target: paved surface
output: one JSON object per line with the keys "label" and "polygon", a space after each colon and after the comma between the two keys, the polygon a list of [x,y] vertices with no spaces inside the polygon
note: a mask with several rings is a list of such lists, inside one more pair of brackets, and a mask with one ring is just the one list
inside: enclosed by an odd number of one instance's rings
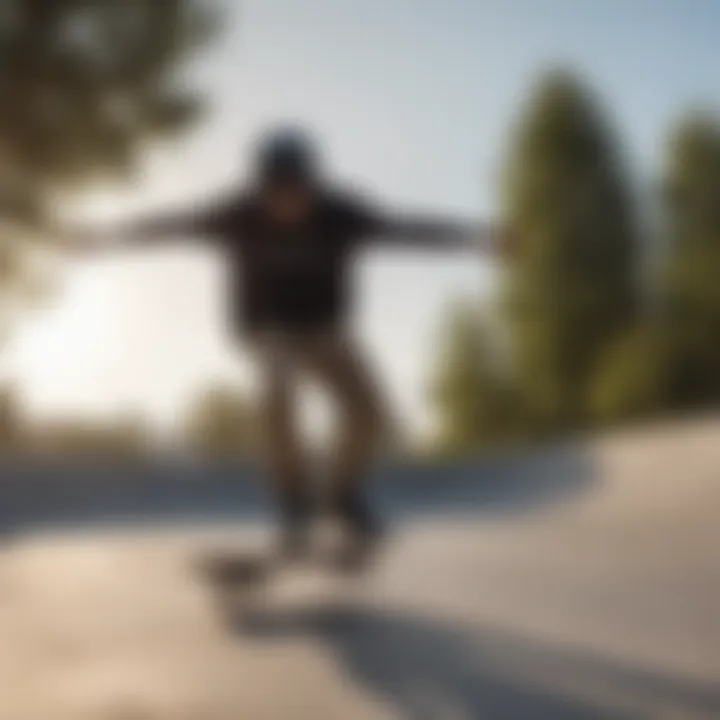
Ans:
{"label": "paved surface", "polygon": [[[33,504],[12,492],[15,523],[0,552],[0,720],[284,720],[291,719],[539,719],[720,718],[720,424],[708,424],[628,435],[580,448],[550,451],[534,457],[417,473],[417,490],[406,476],[386,479],[383,502],[397,520],[398,532],[382,563],[362,583],[344,583],[320,572],[284,576],[270,588],[251,622],[242,623],[232,607],[221,613],[214,590],[193,568],[199,557],[218,548],[245,548],[262,541],[266,523],[245,518],[232,523],[218,511],[229,500],[213,482],[192,491],[196,502],[167,496],[177,516],[161,527],[151,518],[159,512],[158,489],[114,498],[124,509],[113,526],[101,501],[64,503],[54,524],[47,498]],[[202,519],[180,510],[200,503]]]}

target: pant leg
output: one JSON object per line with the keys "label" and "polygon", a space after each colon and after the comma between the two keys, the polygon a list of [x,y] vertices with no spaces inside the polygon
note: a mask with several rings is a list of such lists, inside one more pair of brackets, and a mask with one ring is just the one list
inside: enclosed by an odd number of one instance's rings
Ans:
{"label": "pant leg", "polygon": [[341,494],[355,490],[362,484],[385,427],[385,415],[382,394],[366,360],[351,340],[338,334],[318,335],[302,344],[301,359],[303,366],[330,394],[337,410],[339,438],[331,456],[330,481],[333,492]]}
{"label": "pant leg", "polygon": [[259,422],[261,426],[260,441],[262,447],[261,458],[280,497],[286,500],[301,500],[307,493],[306,457],[297,425],[297,354],[295,344],[286,336],[281,333],[266,333],[254,339],[253,346],[259,372]]}

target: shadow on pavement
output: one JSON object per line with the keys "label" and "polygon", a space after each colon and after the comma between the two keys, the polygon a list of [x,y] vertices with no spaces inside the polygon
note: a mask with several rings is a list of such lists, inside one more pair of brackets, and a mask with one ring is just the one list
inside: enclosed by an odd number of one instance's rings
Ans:
{"label": "shadow on pavement", "polygon": [[268,611],[238,622],[235,631],[247,642],[303,637],[322,643],[349,676],[373,696],[386,702],[399,716],[411,720],[433,720],[444,717],[491,720],[637,720],[663,717],[720,718],[720,687],[668,676],[559,646],[494,630],[479,631],[459,625],[445,624],[412,615],[365,608],[346,608],[276,614]]}

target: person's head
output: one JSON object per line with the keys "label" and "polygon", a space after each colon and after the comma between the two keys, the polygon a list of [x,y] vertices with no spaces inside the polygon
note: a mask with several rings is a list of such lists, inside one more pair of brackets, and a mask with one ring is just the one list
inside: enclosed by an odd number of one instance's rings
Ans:
{"label": "person's head", "polygon": [[320,153],[312,136],[300,128],[287,127],[267,133],[261,137],[257,151],[255,167],[256,182],[260,200],[266,212],[270,214],[275,221],[285,224],[296,224],[305,220],[312,210],[320,180]]}

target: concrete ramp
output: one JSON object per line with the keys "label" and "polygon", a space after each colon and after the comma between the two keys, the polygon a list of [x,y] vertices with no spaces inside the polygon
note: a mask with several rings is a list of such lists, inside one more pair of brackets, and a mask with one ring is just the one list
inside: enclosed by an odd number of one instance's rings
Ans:
{"label": "concrete ramp", "polygon": [[[0,556],[0,720],[270,720],[333,718],[341,720],[477,718],[538,720],[720,718],[720,423],[710,422],[637,431],[573,448],[554,449],[524,457],[456,467],[387,473],[382,490],[385,505],[397,520],[399,529],[382,562],[362,581],[347,584],[322,573],[289,575],[272,587],[250,623],[219,611],[213,589],[195,570],[195,561],[207,550],[261,546],[268,527],[263,517],[182,516],[159,527],[148,509],[130,522],[60,523],[34,524],[8,538]],[[161,505],[153,489],[152,508]]]}

